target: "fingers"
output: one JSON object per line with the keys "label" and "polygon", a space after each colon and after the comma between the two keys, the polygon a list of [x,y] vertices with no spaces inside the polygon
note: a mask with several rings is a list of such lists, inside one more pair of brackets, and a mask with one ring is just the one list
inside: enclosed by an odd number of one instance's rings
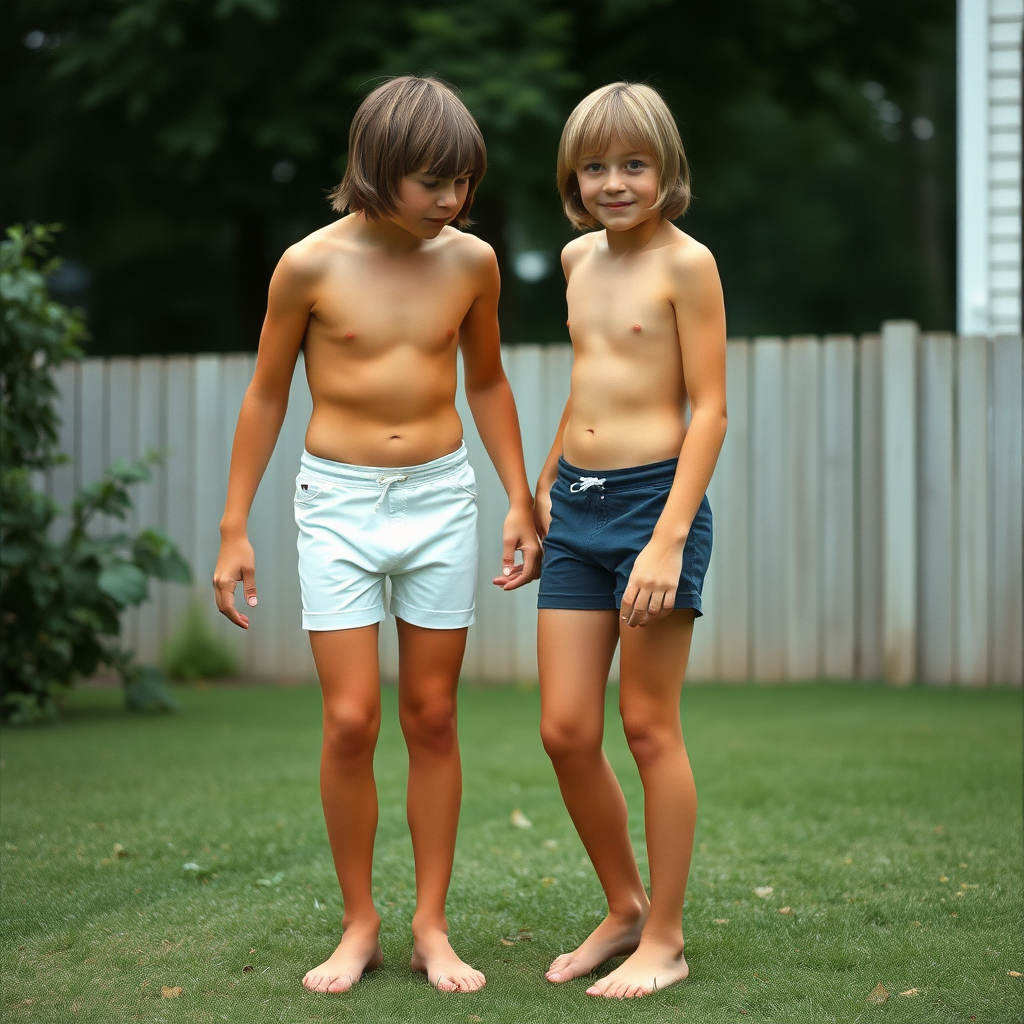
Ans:
{"label": "fingers", "polygon": [[248,566],[243,566],[241,570],[244,594],[247,604],[254,608],[257,604],[257,590],[255,580],[255,571],[254,567]]}
{"label": "fingers", "polygon": [[676,589],[662,584],[639,583],[631,579],[623,596],[620,608],[621,620],[630,627],[645,626],[671,611],[674,607]]}
{"label": "fingers", "polygon": [[[213,582],[218,610],[233,623],[243,629],[249,629],[249,617],[239,612],[235,606],[234,596],[237,583],[243,579],[245,571],[240,569],[238,577],[216,574]],[[249,583],[252,587],[253,597],[251,604],[255,604],[255,593],[254,570],[249,569]]]}
{"label": "fingers", "polygon": [[519,546],[519,539],[513,535],[506,533],[503,538],[502,576],[510,577],[515,567],[514,553]]}

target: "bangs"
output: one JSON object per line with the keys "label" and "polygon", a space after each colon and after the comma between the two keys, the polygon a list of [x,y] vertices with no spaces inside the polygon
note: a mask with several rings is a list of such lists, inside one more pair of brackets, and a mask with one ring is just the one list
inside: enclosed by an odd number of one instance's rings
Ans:
{"label": "bangs", "polygon": [[449,97],[437,96],[440,102],[434,103],[414,116],[415,128],[406,151],[408,165],[405,174],[422,171],[439,178],[453,178],[465,175],[479,181],[486,169],[486,155],[478,127],[459,100],[451,95],[452,104],[444,101]]}
{"label": "bangs", "polygon": [[565,155],[571,164],[577,165],[586,157],[599,155],[608,148],[615,135],[631,150],[659,158],[658,147],[654,145],[650,125],[643,125],[636,110],[625,102],[622,93],[611,93],[607,103],[594,105],[583,115],[571,141],[572,150]]}

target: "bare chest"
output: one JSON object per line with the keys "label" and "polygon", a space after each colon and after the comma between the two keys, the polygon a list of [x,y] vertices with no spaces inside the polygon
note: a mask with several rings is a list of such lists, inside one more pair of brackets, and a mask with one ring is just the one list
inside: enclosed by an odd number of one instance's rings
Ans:
{"label": "bare chest", "polygon": [[610,350],[623,356],[650,354],[653,349],[678,349],[675,314],[666,282],[656,266],[641,264],[628,268],[595,266],[587,262],[571,274],[567,290],[570,335],[578,354]]}
{"label": "bare chest", "polygon": [[472,283],[447,262],[423,261],[411,265],[353,258],[342,261],[326,275],[320,285],[310,320],[308,339],[351,356],[369,358],[386,353],[397,346],[411,347],[428,354],[444,354],[455,344],[460,326],[473,301]]}

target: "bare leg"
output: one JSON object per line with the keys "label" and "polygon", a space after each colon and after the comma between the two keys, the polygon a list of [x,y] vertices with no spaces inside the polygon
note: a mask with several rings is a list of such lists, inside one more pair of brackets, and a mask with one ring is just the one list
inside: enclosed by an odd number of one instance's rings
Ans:
{"label": "bare leg", "polygon": [[578,948],[555,959],[545,976],[557,984],[589,973],[613,956],[631,952],[637,947],[649,907],[629,837],[626,803],[618,782],[602,750],[605,689],[618,631],[618,612],[541,609],[538,620],[538,649],[542,705],[541,736],[555,769],[563,799],[596,870],[608,902],[608,915]]}
{"label": "bare leg", "polygon": [[679,702],[692,635],[694,612],[680,609],[646,627],[621,628],[620,707],[626,736],[640,772],[645,794],[645,824],[651,883],[651,906],[638,948],[621,966],[587,990],[590,995],[625,998],[645,995],[685,979],[689,971],[683,952],[682,915],[692,851],[697,804],[692,773],[684,745],[679,714]]}
{"label": "bare leg", "polygon": [[399,693],[400,720],[409,754],[407,811],[415,858],[416,908],[412,923],[414,944],[411,967],[424,973],[440,992],[472,992],[484,987],[485,976],[461,960],[449,944],[445,905],[452,870],[461,799],[461,765],[457,737],[456,691],[468,630],[429,630],[398,619],[400,654]]}
{"label": "bare leg", "polygon": [[372,900],[372,858],[378,811],[372,761],[381,718],[377,645],[378,627],[374,625],[360,628],[309,634],[323,695],[323,742],[321,762],[321,795],[328,835],[344,902],[341,942],[328,960],[306,973],[302,984],[311,991],[346,992],[365,972],[383,962],[379,941],[380,919]]}

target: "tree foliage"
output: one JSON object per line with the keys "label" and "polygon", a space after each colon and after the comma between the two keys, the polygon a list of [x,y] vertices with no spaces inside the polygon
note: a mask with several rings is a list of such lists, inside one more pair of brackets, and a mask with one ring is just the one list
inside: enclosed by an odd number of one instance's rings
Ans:
{"label": "tree foliage", "polygon": [[171,540],[160,531],[147,528],[135,535],[97,530],[97,517],[122,522],[132,505],[128,487],[149,480],[149,465],[159,457],[155,454],[135,464],[117,463],[76,495],[66,519],[54,501],[36,486],[37,476],[66,460],[56,450],[59,422],[53,408],[53,370],[68,359],[80,358],[85,329],[81,315],[49,299],[45,276],[56,269],[56,262],[44,260],[52,239],[51,231],[39,225],[28,231],[12,227],[0,248],[0,541],[0,715],[20,724],[54,715],[54,697],[80,678],[105,665],[121,675],[131,707],[172,704],[154,672],[134,663],[130,652],[117,645],[121,611],[147,599],[149,578],[191,582],[190,570]]}
{"label": "tree foliage", "polygon": [[[270,269],[284,247],[332,217],[323,197],[342,175],[348,124],[357,103],[384,75],[435,73],[457,85],[484,128],[492,166],[478,195],[476,230],[495,246],[504,269],[503,326],[513,341],[563,338],[562,290],[553,257],[570,234],[554,190],[554,159],[560,127],[573,104],[588,90],[616,78],[648,81],[663,91],[678,116],[694,171],[695,200],[686,228],[713,247],[722,269],[731,325],[741,331],[859,330],[892,315],[911,315],[933,328],[951,324],[953,181],[953,0],[740,0],[724,5],[684,0],[419,0],[399,5],[323,0],[17,0],[1,45],[7,102],[0,142],[5,187],[0,214],[70,223],[69,250],[93,275],[94,326],[104,351],[183,350],[252,347],[258,332]],[[546,252],[553,272],[541,282],[516,279],[514,256],[527,249]],[[933,138],[909,130],[915,116],[934,126]]]}

